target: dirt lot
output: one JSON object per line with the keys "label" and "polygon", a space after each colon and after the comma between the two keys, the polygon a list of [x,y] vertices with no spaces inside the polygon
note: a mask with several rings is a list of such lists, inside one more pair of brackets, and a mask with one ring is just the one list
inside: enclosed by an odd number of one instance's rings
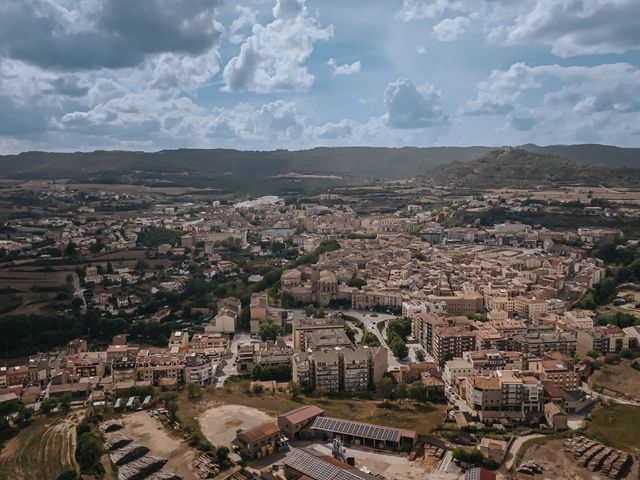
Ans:
{"label": "dirt lot", "polygon": [[214,445],[224,445],[231,446],[231,441],[235,438],[237,429],[247,430],[254,427],[262,423],[274,420],[274,418],[257,409],[249,407],[237,405],[222,405],[209,408],[197,417],[203,433]]}
{"label": "dirt lot", "polygon": [[640,401],[640,371],[631,367],[631,361],[624,360],[617,364],[605,364],[598,370],[593,373],[588,382],[591,388],[596,391],[615,397],[622,398],[634,401]]}
{"label": "dirt lot", "polygon": [[150,416],[147,411],[141,411],[121,417],[125,427],[120,432],[133,439],[137,443],[147,446],[151,454],[170,459],[162,470],[171,471],[180,475],[186,480],[198,480],[191,468],[190,464],[198,453],[192,448],[177,434],[169,430],[156,419]]}
{"label": "dirt lot", "polygon": [[64,471],[77,468],[74,457],[75,445],[75,428],[84,415],[84,411],[76,410],[64,417],[58,416],[51,418],[38,419],[32,424],[6,443],[0,454],[0,479],[10,479],[51,480]]}
{"label": "dirt lot", "polygon": [[446,413],[447,406],[442,404],[434,404],[418,405],[408,401],[400,403],[394,401],[390,408],[381,408],[381,400],[372,400],[360,398],[326,398],[302,397],[296,401],[291,400],[285,392],[264,393],[260,395],[255,395],[245,392],[239,384],[231,388],[223,388],[208,389],[200,402],[191,402],[186,399],[186,395],[180,396],[178,416],[188,418],[198,417],[202,423],[201,416],[210,408],[222,405],[231,405],[249,407],[266,413],[273,418],[280,414],[304,405],[312,404],[318,406],[324,410],[327,416],[340,418],[367,423],[413,430],[423,434],[429,434],[433,429],[442,424]]}
{"label": "dirt lot", "polygon": [[[536,476],[526,478],[535,478],[535,480],[600,480],[609,478],[610,477],[581,468],[576,465],[577,461],[574,456],[569,454],[563,450],[564,438],[547,442],[543,444],[537,444],[530,448],[523,457],[523,461],[527,461],[532,460],[540,464],[545,469],[544,473]],[[624,478],[630,480],[636,478],[635,468]]]}

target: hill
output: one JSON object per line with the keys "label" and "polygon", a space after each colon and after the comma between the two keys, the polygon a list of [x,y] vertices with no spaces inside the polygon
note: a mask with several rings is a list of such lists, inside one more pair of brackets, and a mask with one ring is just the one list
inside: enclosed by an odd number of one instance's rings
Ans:
{"label": "hill", "polygon": [[[244,192],[253,194],[300,193],[320,190],[331,186],[367,183],[378,180],[395,180],[423,175],[437,167],[471,160],[491,152],[496,147],[474,146],[470,147],[389,148],[355,147],[316,148],[307,150],[243,151],[228,149],[184,149],[153,152],[105,151],[67,153],[27,152],[16,155],[0,156],[0,179],[67,179],[78,182],[109,183],[125,183],[170,186],[186,186],[221,189],[230,192]],[[580,169],[588,168],[583,177],[595,178],[592,164],[640,166],[640,149],[627,149],[598,145],[539,146],[527,144],[518,151],[527,151],[542,159],[547,153],[557,158],[566,156],[575,162],[560,171],[555,169],[568,159],[563,158],[561,162],[548,161],[540,166],[550,170],[546,175],[561,181],[565,174],[575,179],[575,163],[580,161]],[[518,174],[505,166],[502,173]]]}
{"label": "hill", "polygon": [[445,166],[433,168],[427,176],[436,182],[450,184],[473,189],[494,188],[530,188],[543,185],[564,185],[572,184],[640,187],[640,168],[618,167],[595,164],[583,164],[573,160],[554,155],[545,155],[524,150],[508,148],[489,152],[471,161],[453,162]]}
{"label": "hill", "polygon": [[68,179],[81,182],[122,183],[202,187],[265,194],[286,191],[316,190],[327,186],[364,183],[382,179],[402,179],[426,172],[429,168],[456,160],[468,160],[489,151],[489,147],[379,148],[360,147],[318,148],[300,151],[242,151],[226,149],[199,150],[195,149],[169,150],[154,152],[106,151],[67,153],[30,152],[0,157],[0,178],[23,179]]}
{"label": "hill", "polygon": [[560,145],[540,146],[532,144],[528,144],[517,147],[535,153],[560,156],[574,160],[581,163],[590,163],[615,166],[623,166],[640,168],[640,148],[624,148],[612,146],[596,144],[564,145]]}

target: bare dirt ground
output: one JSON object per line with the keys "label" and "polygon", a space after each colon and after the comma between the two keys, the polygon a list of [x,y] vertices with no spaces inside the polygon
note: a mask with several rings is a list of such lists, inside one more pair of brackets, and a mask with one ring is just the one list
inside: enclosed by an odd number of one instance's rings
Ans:
{"label": "bare dirt ground", "polygon": [[[550,441],[541,445],[535,445],[526,452],[523,458],[523,462],[532,460],[543,466],[544,470],[543,474],[532,477],[536,480],[599,480],[608,479],[609,477],[577,466],[577,459],[563,450],[564,439]],[[629,480],[637,478],[637,461],[628,474],[625,479]]]}
{"label": "bare dirt ground", "polygon": [[595,390],[612,396],[638,402],[640,399],[640,372],[631,367],[631,361],[624,360],[617,364],[606,364],[592,374],[588,381],[590,387]]}
{"label": "bare dirt ground", "polygon": [[215,445],[224,445],[231,446],[231,441],[235,438],[237,429],[246,430],[257,426],[263,423],[274,420],[274,418],[263,412],[257,409],[249,407],[237,405],[221,405],[212,407],[200,414],[198,418],[203,434]]}
{"label": "bare dirt ground", "polygon": [[196,450],[190,447],[184,439],[176,433],[167,429],[164,425],[145,411],[141,411],[122,417],[124,427],[120,432],[133,439],[137,443],[147,446],[151,454],[170,459],[162,470],[171,471],[182,476],[184,480],[197,480],[195,473],[191,468],[191,462],[198,454]]}
{"label": "bare dirt ground", "polygon": [[56,417],[38,420],[11,439],[6,443],[0,454],[0,479],[10,479],[51,480],[64,471],[76,469],[77,465],[74,458],[75,446],[75,428],[84,415],[84,410],[78,410],[70,413],[65,417]]}

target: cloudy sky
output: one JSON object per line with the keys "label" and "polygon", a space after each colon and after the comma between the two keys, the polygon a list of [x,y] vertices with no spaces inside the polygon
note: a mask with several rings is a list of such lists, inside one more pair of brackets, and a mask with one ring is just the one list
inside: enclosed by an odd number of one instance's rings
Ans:
{"label": "cloudy sky", "polygon": [[343,145],[399,146],[588,143],[640,146],[640,0],[185,0],[1,0],[0,5],[0,154],[30,150],[157,149],[182,147],[264,149]]}

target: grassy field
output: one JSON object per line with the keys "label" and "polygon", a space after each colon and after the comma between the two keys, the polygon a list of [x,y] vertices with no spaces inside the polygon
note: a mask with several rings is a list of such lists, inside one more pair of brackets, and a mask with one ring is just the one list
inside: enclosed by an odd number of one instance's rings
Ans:
{"label": "grassy field", "polygon": [[357,398],[323,398],[303,397],[296,401],[290,399],[286,393],[278,392],[255,395],[244,392],[236,385],[234,388],[216,389],[208,389],[200,401],[189,401],[183,393],[179,401],[179,417],[192,418],[207,409],[214,405],[231,404],[242,405],[255,408],[275,416],[303,405],[314,404],[325,410],[327,416],[337,417],[357,421],[413,430],[425,434],[429,433],[444,421],[447,408],[444,404],[433,404],[419,405],[411,402],[393,403],[392,408],[380,408],[381,401]]}
{"label": "grassy field", "polygon": [[631,361],[627,360],[623,360],[618,364],[606,364],[592,374],[588,381],[590,387],[596,391],[601,391],[606,394],[616,397],[625,398],[629,400],[640,401],[640,371],[631,367]]}
{"label": "grassy field", "polygon": [[640,407],[624,405],[600,405],[592,412],[591,417],[588,421],[585,429],[585,433],[609,446],[637,453],[640,446]]}
{"label": "grassy field", "polygon": [[76,411],[64,417],[42,418],[35,421],[16,436],[8,441],[0,453],[0,479],[10,479],[52,480],[64,471],[77,468],[74,457],[75,445],[75,427],[85,413],[80,411]]}

